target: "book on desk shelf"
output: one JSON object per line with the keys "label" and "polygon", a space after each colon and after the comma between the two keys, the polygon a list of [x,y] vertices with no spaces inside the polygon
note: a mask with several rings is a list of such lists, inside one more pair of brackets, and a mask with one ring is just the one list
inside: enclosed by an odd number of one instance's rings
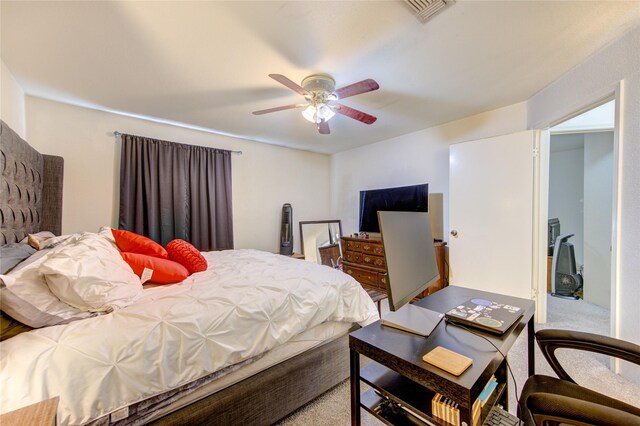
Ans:
{"label": "book on desk shelf", "polygon": [[460,426],[461,423],[460,418],[460,413],[459,404],[439,393],[436,393],[432,399],[432,416],[441,419],[454,426]]}
{"label": "book on desk shelf", "polygon": [[478,397],[474,402],[472,407],[471,422],[472,426],[481,426],[481,415],[482,409],[493,394],[497,387],[498,382],[493,374],[490,379],[485,386]]}
{"label": "book on desk shelf", "polygon": [[471,422],[472,426],[480,426],[481,424],[481,415],[482,407],[480,403],[480,399],[476,399],[472,407]]}
{"label": "book on desk shelf", "polygon": [[482,407],[483,407],[494,392],[497,387],[497,380],[493,374],[491,378],[489,381],[485,386],[483,390],[480,394],[478,398]]}
{"label": "book on desk shelf", "polygon": [[[460,426],[461,422],[459,404],[437,392],[432,399],[431,405],[433,417],[443,420],[454,426]],[[497,388],[497,380],[493,374],[491,378],[487,383],[476,400],[473,402],[471,413],[471,426],[480,426],[481,422],[481,416],[482,408]]]}

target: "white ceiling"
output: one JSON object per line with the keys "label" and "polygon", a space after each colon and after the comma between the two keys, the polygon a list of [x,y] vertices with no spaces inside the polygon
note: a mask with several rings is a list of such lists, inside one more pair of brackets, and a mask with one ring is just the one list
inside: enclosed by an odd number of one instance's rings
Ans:
{"label": "white ceiling", "polygon": [[[16,2],[1,1],[1,57],[27,94],[95,108],[125,112],[177,122],[257,141],[328,153],[332,153],[406,134],[463,117],[523,101],[616,38],[640,23],[640,2],[546,1],[459,1],[423,25],[401,1],[151,2]],[[332,135],[318,135],[314,125],[304,120],[297,109],[256,116],[251,111],[300,102],[303,98],[267,77],[271,73],[283,74],[297,83],[313,72],[331,73],[339,87],[370,77],[380,83],[380,90],[346,99],[342,103],[379,117],[371,127],[340,115],[330,121]]]}

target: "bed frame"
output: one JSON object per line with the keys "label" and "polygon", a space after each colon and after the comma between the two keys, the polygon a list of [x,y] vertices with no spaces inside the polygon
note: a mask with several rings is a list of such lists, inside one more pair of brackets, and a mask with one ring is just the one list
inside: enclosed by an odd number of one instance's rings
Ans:
{"label": "bed frame", "polygon": [[152,425],[191,425],[195,424],[208,425],[212,424],[231,425],[270,425],[281,419],[349,377],[348,336],[346,335],[273,366],[186,407],[150,423]]}
{"label": "bed frame", "polygon": [[[212,424],[239,425],[271,425],[349,377],[349,360],[348,339],[345,335],[284,361],[230,386],[152,421],[154,425]],[[0,121],[0,150],[2,177],[2,195],[0,199],[0,245],[20,241],[30,233],[47,230],[57,235],[61,234],[62,204],[63,162],[61,157],[42,155],[30,146],[2,121]]]}
{"label": "bed frame", "polygon": [[41,154],[29,145],[0,119],[0,168],[2,172],[2,187],[0,199],[0,245],[17,242],[25,238],[27,234],[42,231],[50,231],[57,235],[61,233],[62,213],[62,185],[64,161],[62,157]]}

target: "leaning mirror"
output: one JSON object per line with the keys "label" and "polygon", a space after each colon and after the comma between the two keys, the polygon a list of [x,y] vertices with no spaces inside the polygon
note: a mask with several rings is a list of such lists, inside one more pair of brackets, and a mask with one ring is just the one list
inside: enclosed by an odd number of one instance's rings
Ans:
{"label": "leaning mirror", "polygon": [[341,220],[320,220],[318,221],[300,221],[301,250],[305,260],[316,263],[333,267],[338,264],[338,260],[341,255],[340,240],[342,233],[341,224]]}

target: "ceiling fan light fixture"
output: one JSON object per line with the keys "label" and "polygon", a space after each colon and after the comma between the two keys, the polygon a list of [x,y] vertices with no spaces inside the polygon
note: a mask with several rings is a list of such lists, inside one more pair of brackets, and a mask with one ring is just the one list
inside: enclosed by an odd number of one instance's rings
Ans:
{"label": "ceiling fan light fixture", "polygon": [[328,105],[324,104],[319,104],[317,107],[317,122],[330,120],[335,114],[335,113]]}
{"label": "ceiling fan light fixture", "polygon": [[320,103],[316,105],[312,104],[308,105],[306,109],[302,111],[302,115],[307,121],[318,124],[322,121],[327,121],[331,119],[336,113],[327,105],[323,103]]}
{"label": "ceiling fan light fixture", "polygon": [[[269,74],[270,77],[282,85],[304,97],[306,104],[292,104],[252,112],[255,116],[273,112],[300,108],[304,108],[301,114],[305,120],[315,124],[319,133],[325,135],[331,134],[328,122],[337,113],[368,125],[372,124],[376,121],[376,117],[350,107],[334,102],[339,100],[360,94],[378,90],[380,85],[374,80],[368,78],[335,90],[335,81],[329,74],[314,74],[303,79],[301,86],[283,75],[279,74]],[[445,2],[454,0],[441,0]]]}
{"label": "ceiling fan light fixture", "polygon": [[316,108],[315,106],[310,104],[301,113],[304,118],[310,122],[315,123],[316,123]]}

